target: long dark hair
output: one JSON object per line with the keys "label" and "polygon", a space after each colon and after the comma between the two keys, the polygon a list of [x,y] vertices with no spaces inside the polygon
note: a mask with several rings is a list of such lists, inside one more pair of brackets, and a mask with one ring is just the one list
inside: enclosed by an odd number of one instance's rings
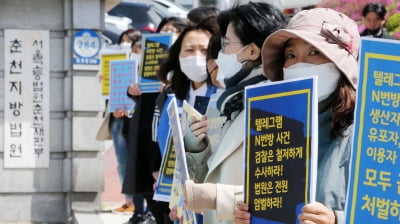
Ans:
{"label": "long dark hair", "polygon": [[[213,35],[218,32],[218,28],[215,18],[210,18],[197,25],[192,25],[185,29],[180,35],[175,42],[168,51],[169,54],[167,58],[164,62],[160,67],[157,77],[161,81],[165,84],[170,85],[172,90],[175,94],[178,99],[182,100],[186,98],[187,91],[190,86],[190,81],[187,77],[182,71],[180,67],[179,59],[179,55],[181,50],[182,42],[186,34],[192,31],[199,30],[205,31]],[[171,71],[172,75],[172,79],[168,81],[168,75]]]}

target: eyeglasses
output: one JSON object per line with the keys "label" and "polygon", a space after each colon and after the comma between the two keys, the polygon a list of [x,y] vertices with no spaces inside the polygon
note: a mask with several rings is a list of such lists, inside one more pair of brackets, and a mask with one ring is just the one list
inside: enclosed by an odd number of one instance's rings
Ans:
{"label": "eyeglasses", "polygon": [[221,50],[224,50],[229,44],[240,43],[242,42],[238,41],[227,41],[225,37],[221,37]]}

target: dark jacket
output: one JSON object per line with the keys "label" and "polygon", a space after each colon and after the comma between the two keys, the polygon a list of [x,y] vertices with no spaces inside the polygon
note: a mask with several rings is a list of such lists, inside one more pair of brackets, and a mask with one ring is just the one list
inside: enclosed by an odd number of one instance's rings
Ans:
{"label": "dark jacket", "polygon": [[127,126],[128,152],[127,168],[122,191],[125,194],[135,194],[152,193],[154,180],[152,173],[154,170],[158,170],[161,163],[161,155],[157,143],[152,141],[152,126],[151,128],[153,116],[155,101],[157,97],[158,93],[143,93],[141,96],[132,98],[136,103],[136,107],[134,113]]}
{"label": "dark jacket", "polygon": [[394,39],[393,37],[389,35],[389,34],[386,30],[382,28],[383,29],[380,29],[377,33],[373,33],[367,29],[366,29],[360,33],[360,36],[362,36],[378,38],[390,39]]}

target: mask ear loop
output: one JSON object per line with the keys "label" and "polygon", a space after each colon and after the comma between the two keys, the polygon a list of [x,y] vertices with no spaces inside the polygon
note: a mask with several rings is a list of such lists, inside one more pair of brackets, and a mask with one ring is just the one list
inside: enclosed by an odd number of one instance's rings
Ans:
{"label": "mask ear loop", "polygon": [[[240,53],[244,51],[243,50],[247,48],[249,45],[248,43],[247,45],[246,45],[237,52],[235,53],[236,57],[237,58]],[[249,62],[249,60],[245,60],[239,63],[243,64],[242,65],[242,67],[245,63]]]}
{"label": "mask ear loop", "polygon": [[248,44],[244,46],[234,54],[237,56],[239,54],[250,45]]}

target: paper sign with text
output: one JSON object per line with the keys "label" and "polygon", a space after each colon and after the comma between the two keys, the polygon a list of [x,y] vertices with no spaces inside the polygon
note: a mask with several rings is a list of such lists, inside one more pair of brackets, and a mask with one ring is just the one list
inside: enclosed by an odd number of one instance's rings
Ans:
{"label": "paper sign with text", "polygon": [[396,41],[373,38],[363,38],[361,43],[359,84],[358,82],[355,121],[355,126],[353,146],[351,161],[349,191],[347,196],[346,213],[346,223],[366,223],[393,224],[400,223],[400,163],[399,159],[400,151],[400,110],[399,106],[400,100],[400,42]]}
{"label": "paper sign with text", "polygon": [[168,106],[168,116],[169,116],[172,135],[175,148],[175,153],[176,157],[175,166],[171,196],[171,199],[169,205],[170,208],[177,207],[177,213],[178,217],[184,217],[183,224],[196,224],[195,214],[193,211],[185,210],[184,207],[183,186],[185,181],[189,179],[189,175],[187,166],[186,161],[185,150],[182,132],[179,113],[176,99],[174,96]]}
{"label": "paper sign with text", "polygon": [[168,131],[167,140],[159,172],[159,176],[157,180],[156,187],[156,189],[154,193],[153,199],[159,201],[169,202],[170,200],[172,188],[173,178],[175,167],[176,154],[174,145],[172,139],[171,135],[171,131]]}
{"label": "paper sign with text", "polygon": [[172,37],[172,33],[159,33],[157,34],[143,34],[142,41],[142,58],[138,80],[138,83],[143,93],[152,92],[158,92],[161,84],[157,77],[157,73],[162,63],[168,56],[167,50],[168,50],[171,44]]}
{"label": "paper sign with text", "polygon": [[124,60],[128,59],[128,52],[126,51],[114,49],[103,49],[100,53],[100,57],[101,73],[100,75],[102,76],[101,83],[101,92],[103,96],[107,96],[109,95],[110,87],[110,61],[115,60]]}
{"label": "paper sign with text", "polygon": [[183,135],[185,135],[186,131],[189,130],[190,123],[193,117],[195,118],[193,119],[201,120],[202,116],[198,111],[185,100],[183,100],[182,109],[181,123],[182,131]]}
{"label": "paper sign with text", "polygon": [[135,83],[135,79],[137,72],[137,64],[136,60],[114,60],[110,62],[110,87],[111,89],[109,99],[110,99],[109,104],[110,102],[109,111],[113,112],[117,109],[122,109],[128,111],[130,111],[133,105],[135,104],[133,100],[129,98],[127,94],[128,88],[131,84]]}
{"label": "paper sign with text", "polygon": [[296,80],[276,82],[271,82],[245,88],[245,139],[244,143],[245,149],[245,201],[249,206],[252,216],[251,223],[255,224],[264,223],[296,223],[298,216],[301,212],[301,208],[306,204],[315,200],[317,153],[317,106],[315,90],[316,77]]}

